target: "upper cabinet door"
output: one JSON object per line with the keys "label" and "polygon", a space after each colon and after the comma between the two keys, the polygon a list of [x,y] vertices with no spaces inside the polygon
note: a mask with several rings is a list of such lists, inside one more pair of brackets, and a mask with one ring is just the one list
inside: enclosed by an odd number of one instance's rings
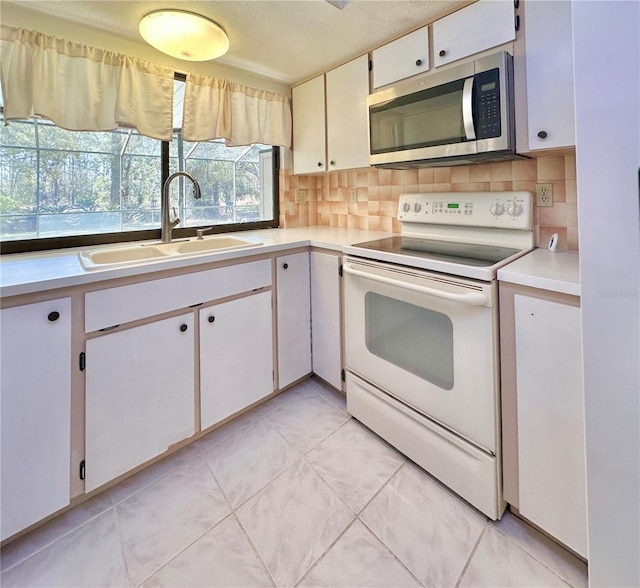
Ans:
{"label": "upper cabinet door", "polygon": [[434,53],[434,65],[437,67],[511,41],[515,40],[515,17],[513,0],[477,0],[479,1],[433,23]]}
{"label": "upper cabinet door", "polygon": [[375,89],[400,80],[429,70],[429,36],[428,29],[426,26],[416,31],[404,36],[373,51],[373,85]]}
{"label": "upper cabinet door", "polygon": [[575,145],[572,20],[571,13],[571,2],[564,0],[551,0],[547,1],[528,1],[524,3],[525,48],[528,124],[528,150],[559,148]]}
{"label": "upper cabinet door", "polygon": [[302,174],[325,171],[327,169],[325,154],[325,101],[324,74],[293,88],[292,93],[293,143],[293,174]]}
{"label": "upper cabinet door", "polygon": [[366,100],[369,93],[369,83],[368,56],[365,55],[326,73],[327,105],[327,154],[329,171],[365,167],[369,166],[368,153],[368,133]]}

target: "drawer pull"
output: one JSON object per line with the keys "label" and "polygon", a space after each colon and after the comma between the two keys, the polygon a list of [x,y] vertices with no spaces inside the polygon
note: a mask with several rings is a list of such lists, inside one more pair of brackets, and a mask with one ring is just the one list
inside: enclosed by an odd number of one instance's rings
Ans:
{"label": "drawer pull", "polygon": [[211,323],[215,322],[215,316],[212,315],[208,317],[208,322]]}
{"label": "drawer pull", "polygon": [[419,59],[418,60],[417,59],[415,63],[416,65],[416,66],[420,67],[422,65],[422,61],[423,60]]}
{"label": "drawer pull", "polygon": [[444,57],[446,55],[446,51],[444,49],[439,51],[439,55],[440,57]]}
{"label": "drawer pull", "polygon": [[283,265],[283,269],[286,269],[284,270],[288,269],[289,265],[288,267],[288,263],[284,263]]}
{"label": "drawer pull", "polygon": [[180,331],[183,332],[187,331],[188,329],[188,325],[186,324],[182,324],[180,327]]}
{"label": "drawer pull", "polygon": [[47,318],[48,318],[49,321],[54,322],[58,320],[60,316],[60,313],[56,311],[54,311],[49,313]]}

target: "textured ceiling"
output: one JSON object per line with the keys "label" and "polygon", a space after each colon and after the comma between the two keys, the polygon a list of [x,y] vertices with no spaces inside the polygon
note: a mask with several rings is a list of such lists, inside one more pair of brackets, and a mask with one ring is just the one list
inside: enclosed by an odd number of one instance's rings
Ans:
{"label": "textured ceiling", "polygon": [[218,60],[221,64],[253,72],[287,84],[292,84],[334,67],[444,14],[468,4],[470,0],[355,0],[341,10],[323,0],[228,0],[221,1],[178,0],[15,0],[9,3],[51,15],[134,41],[143,42],[138,32],[138,22],[146,13],[163,8],[178,8],[199,13],[213,19],[224,27],[230,39],[231,47],[229,53]]}

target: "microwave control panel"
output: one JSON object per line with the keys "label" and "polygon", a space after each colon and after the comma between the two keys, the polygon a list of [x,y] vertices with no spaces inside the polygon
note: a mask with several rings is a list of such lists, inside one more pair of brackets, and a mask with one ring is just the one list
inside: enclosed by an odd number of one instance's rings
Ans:
{"label": "microwave control panel", "polygon": [[398,220],[404,223],[411,223],[494,227],[520,229],[532,229],[533,207],[533,194],[527,191],[511,191],[509,192],[483,192],[404,194],[399,197]]}
{"label": "microwave control panel", "polygon": [[476,135],[478,139],[485,139],[499,137],[501,136],[501,108],[500,91],[499,68],[490,70],[476,74],[474,82],[474,105],[477,116],[477,122]]}

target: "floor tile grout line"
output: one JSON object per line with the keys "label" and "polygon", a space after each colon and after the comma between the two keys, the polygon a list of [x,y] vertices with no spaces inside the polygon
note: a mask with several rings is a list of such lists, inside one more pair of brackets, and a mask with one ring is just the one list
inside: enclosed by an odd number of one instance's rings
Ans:
{"label": "floor tile grout line", "polygon": [[531,557],[567,585],[574,588],[573,584],[565,577],[561,575],[559,571],[549,566],[550,565],[528,550],[522,543],[493,525],[492,527],[495,531],[499,533],[508,540],[516,547]]}
{"label": "floor tile grout line", "polygon": [[59,541],[93,521],[99,517],[105,515],[110,510],[115,508],[113,504],[107,508],[100,512],[94,515],[60,535],[45,544],[18,561],[11,565],[7,568],[2,570],[0,575],[4,575],[5,573],[28,560]]}
{"label": "floor tile grout line", "polygon": [[177,551],[177,552],[154,570],[133,586],[130,581],[131,588],[137,588],[156,574],[201,539],[219,525],[234,514],[233,512],[229,512],[228,514],[208,528],[185,546]]}
{"label": "floor tile grout line", "polygon": [[338,535],[335,539],[324,551],[311,565],[302,576],[298,579],[294,585],[294,588],[297,588],[312,571],[314,569],[320,564],[325,557],[342,538],[358,519],[356,514],[351,520],[346,526]]}
{"label": "floor tile grout line", "polygon": [[239,516],[234,512],[232,514],[236,520],[242,531],[246,537],[252,550],[262,565],[272,583],[272,588],[277,588],[277,584],[269,568],[258,551],[251,538],[248,532],[245,528]]}
{"label": "floor tile grout line", "polygon": [[126,556],[126,552],[125,545],[119,518],[116,507],[112,506],[113,511],[113,515],[116,523],[116,527],[120,543],[122,560],[124,565],[125,576],[127,580],[129,588],[132,588],[132,584],[128,561]]}
{"label": "floor tile grout line", "polygon": [[485,522],[481,531],[461,571],[457,581],[454,588],[459,588],[460,585],[469,568],[479,546],[481,541],[485,534],[488,526],[488,522]]}
{"label": "floor tile grout line", "polygon": [[420,580],[416,576],[391,548],[369,527],[363,519],[361,519],[359,513],[356,518],[373,537],[380,542],[380,543],[393,557],[410,575],[416,581],[419,586],[424,586]]}

